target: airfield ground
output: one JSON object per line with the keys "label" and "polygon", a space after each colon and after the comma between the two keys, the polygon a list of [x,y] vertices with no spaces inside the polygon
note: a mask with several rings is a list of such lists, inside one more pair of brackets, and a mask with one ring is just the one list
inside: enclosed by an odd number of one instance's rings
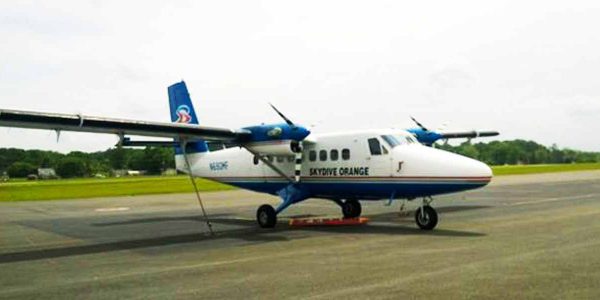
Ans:
{"label": "airfield ground", "polygon": [[[102,197],[128,196],[193,192],[193,188],[187,176],[180,175],[178,176],[152,176],[109,178],[94,178],[72,179],[28,181],[23,179],[6,182],[0,182],[0,202],[11,201],[30,201],[64,199],[76,199]],[[545,173],[592,170],[600,170],[600,163],[580,163],[576,164],[559,164],[523,165],[491,166],[495,176],[522,174]],[[198,178],[196,181],[201,191],[220,191],[235,189],[230,186],[212,181]]]}
{"label": "airfield ground", "polygon": [[600,298],[600,171],[497,177],[489,187],[475,191],[436,198],[434,205],[440,213],[440,224],[436,230],[426,233],[415,228],[412,213],[416,204],[408,204],[412,214],[399,216],[399,202],[387,208],[382,202],[364,203],[363,213],[372,220],[368,225],[353,227],[290,228],[285,220],[292,216],[338,216],[340,211],[334,203],[311,199],[287,210],[274,230],[258,229],[253,218],[257,206],[264,203],[277,204],[277,198],[238,190],[203,194],[217,234],[213,237],[205,236],[206,227],[199,217],[199,208],[193,194],[177,194],[61,201],[0,202],[0,298],[146,298],[317,298],[321,299],[353,297],[358,298]]}

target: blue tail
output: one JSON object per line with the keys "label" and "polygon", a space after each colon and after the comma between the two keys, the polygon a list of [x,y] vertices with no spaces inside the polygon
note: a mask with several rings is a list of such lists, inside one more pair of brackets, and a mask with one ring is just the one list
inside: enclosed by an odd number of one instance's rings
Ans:
{"label": "blue tail", "polygon": [[[195,124],[199,124],[198,120],[186,86],[185,82],[181,81],[168,87],[169,105],[170,105],[171,121],[176,123]],[[208,152],[207,142],[201,140],[199,141],[189,142],[186,147],[186,153]],[[175,146],[175,154],[184,154],[180,146]]]}

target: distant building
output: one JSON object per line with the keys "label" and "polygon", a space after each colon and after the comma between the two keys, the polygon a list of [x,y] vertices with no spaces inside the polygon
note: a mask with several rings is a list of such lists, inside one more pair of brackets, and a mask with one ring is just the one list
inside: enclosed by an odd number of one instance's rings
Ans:
{"label": "distant building", "polygon": [[168,168],[170,169],[166,169],[162,174],[162,175],[169,176],[177,175],[177,171],[176,169]]}
{"label": "distant building", "polygon": [[56,174],[55,170],[52,168],[38,168],[37,173],[37,177],[41,179],[54,179],[58,177]]}
{"label": "distant building", "polygon": [[136,176],[145,175],[146,172],[144,171],[134,170],[121,169],[117,170],[113,170],[113,174],[115,177],[132,176]]}

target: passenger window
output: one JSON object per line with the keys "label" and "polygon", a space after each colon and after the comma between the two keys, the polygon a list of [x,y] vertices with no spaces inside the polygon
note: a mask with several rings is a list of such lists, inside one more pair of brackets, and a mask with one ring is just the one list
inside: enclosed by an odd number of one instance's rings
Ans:
{"label": "passenger window", "polygon": [[272,163],[274,161],[273,156],[268,155],[267,158],[268,161]]}
{"label": "passenger window", "polygon": [[316,151],[312,150],[309,153],[309,160],[312,161],[316,161],[317,156]]}
{"label": "passenger window", "polygon": [[343,149],[342,152],[342,159],[345,160],[349,160],[350,158],[350,150],[348,149]]}
{"label": "passenger window", "polygon": [[295,157],[293,156],[288,156],[287,158],[288,162],[292,163],[293,162],[295,161]]}
{"label": "passenger window", "polygon": [[382,154],[381,150],[381,146],[379,140],[376,138],[370,138],[372,139],[368,139],[369,148],[371,153],[371,155],[380,155]]}
{"label": "passenger window", "polygon": [[339,153],[338,150],[334,149],[330,151],[330,159],[333,161],[337,161],[339,157]]}
{"label": "passenger window", "polygon": [[284,157],[282,156],[277,156],[276,159],[278,163],[283,163],[284,161]]}
{"label": "passenger window", "polygon": [[326,161],[327,159],[327,151],[325,150],[320,150],[319,155],[319,160],[322,161]]}
{"label": "passenger window", "polygon": [[253,161],[254,165],[258,165],[259,161],[259,159],[258,155],[256,155],[253,157]]}

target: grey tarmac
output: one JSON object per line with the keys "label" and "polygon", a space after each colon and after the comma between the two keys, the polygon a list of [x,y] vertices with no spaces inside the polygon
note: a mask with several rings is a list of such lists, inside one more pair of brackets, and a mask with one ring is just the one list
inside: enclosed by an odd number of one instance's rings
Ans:
{"label": "grey tarmac", "polygon": [[292,217],[316,217],[341,216],[340,209],[332,202],[313,199],[291,207],[280,216],[278,226],[274,230],[259,229],[254,218],[256,208],[265,202],[276,206],[279,201],[276,197],[244,191],[206,193],[202,195],[216,234],[209,236],[194,194],[187,194],[68,200],[0,203],[0,299],[63,299],[67,298],[118,299],[128,298],[259,299],[301,298],[322,299],[349,297],[384,299],[413,298],[600,298],[600,171],[496,177],[491,185],[476,191],[437,197],[433,204],[440,214],[440,223],[434,231],[426,232],[417,229],[412,215],[419,202],[408,202],[405,211],[400,212],[401,200],[385,207],[386,202],[363,202],[363,215],[372,220],[365,226],[292,228],[286,222]]}

